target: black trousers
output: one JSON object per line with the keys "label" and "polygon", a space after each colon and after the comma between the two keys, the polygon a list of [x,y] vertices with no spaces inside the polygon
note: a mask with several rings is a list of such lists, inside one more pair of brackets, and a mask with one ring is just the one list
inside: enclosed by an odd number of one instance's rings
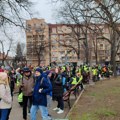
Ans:
{"label": "black trousers", "polygon": [[30,108],[32,104],[32,96],[23,96],[23,119],[27,119],[27,111],[28,105],[28,101],[29,99]]}
{"label": "black trousers", "polygon": [[56,102],[57,100],[58,104],[57,107],[61,109],[62,110],[64,110],[64,103],[62,95],[61,97],[57,97]]}

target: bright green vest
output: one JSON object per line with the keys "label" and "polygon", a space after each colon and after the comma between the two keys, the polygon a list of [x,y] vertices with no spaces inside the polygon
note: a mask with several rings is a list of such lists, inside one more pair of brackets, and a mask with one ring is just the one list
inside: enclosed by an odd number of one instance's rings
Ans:
{"label": "bright green vest", "polygon": [[23,93],[21,92],[18,96],[18,102],[23,102]]}
{"label": "bright green vest", "polygon": [[77,84],[81,82],[83,78],[83,76],[81,75],[77,83]]}
{"label": "bright green vest", "polygon": [[93,75],[97,75],[97,69],[94,68],[92,71]]}
{"label": "bright green vest", "polygon": [[77,83],[77,81],[76,77],[73,77],[73,80],[71,84],[74,85],[78,84]]}
{"label": "bright green vest", "polygon": [[51,68],[49,65],[48,69],[50,70]]}
{"label": "bright green vest", "polygon": [[66,69],[63,65],[62,69],[65,71]]}
{"label": "bright green vest", "polygon": [[[16,83],[18,87],[20,85],[20,81],[17,77],[17,83]],[[22,79],[22,75],[20,75],[20,79]]]}

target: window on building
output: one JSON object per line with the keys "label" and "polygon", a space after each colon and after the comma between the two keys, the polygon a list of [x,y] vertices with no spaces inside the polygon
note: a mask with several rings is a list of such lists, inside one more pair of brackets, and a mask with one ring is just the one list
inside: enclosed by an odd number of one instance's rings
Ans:
{"label": "window on building", "polygon": [[52,46],[52,49],[55,50],[58,48],[56,46]]}
{"label": "window on building", "polygon": [[60,51],[60,54],[63,55],[66,53],[64,51]]}
{"label": "window on building", "polygon": [[92,56],[92,60],[95,60],[97,58],[94,56]]}
{"label": "window on building", "polygon": [[102,44],[100,44],[100,49],[103,49],[104,47],[104,45]]}
{"label": "window on building", "polygon": [[62,44],[65,42],[62,40],[60,40],[59,43]]}
{"label": "window on building", "polygon": [[56,40],[52,40],[52,44],[56,44],[58,42]]}
{"label": "window on building", "polygon": [[31,39],[33,37],[29,35],[29,36],[26,37],[29,39]]}
{"label": "window on building", "polygon": [[51,36],[52,41],[53,40],[57,40],[58,38],[59,37],[55,34]]}
{"label": "window on building", "polygon": [[40,26],[39,26],[37,27],[36,28],[36,32],[44,32],[45,28],[44,28]]}
{"label": "window on building", "polygon": [[64,38],[64,36],[63,35],[59,35],[60,40],[63,40]]}
{"label": "window on building", "polygon": [[34,22],[34,28],[36,28],[36,24]]}
{"label": "window on building", "polygon": [[100,56],[104,56],[105,55],[105,51],[103,50],[99,50],[99,54]]}
{"label": "window on building", "polygon": [[58,59],[56,57],[52,57],[52,61],[56,61]]}
{"label": "window on building", "polygon": [[56,28],[52,28],[52,33],[56,33]]}
{"label": "window on building", "polygon": [[39,35],[39,39],[42,40],[44,40],[44,35]]}
{"label": "window on building", "polygon": [[30,24],[27,24],[26,28],[27,26],[27,31],[30,32],[31,30],[32,29]]}

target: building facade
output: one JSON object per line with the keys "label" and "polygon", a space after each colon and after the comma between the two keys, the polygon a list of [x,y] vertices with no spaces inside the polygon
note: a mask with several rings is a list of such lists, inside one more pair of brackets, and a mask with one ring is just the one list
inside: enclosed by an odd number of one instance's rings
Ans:
{"label": "building facade", "polygon": [[[59,24],[50,24],[46,23],[44,19],[40,19],[34,18],[35,19],[27,20],[26,23],[27,31],[26,29],[27,55],[27,59],[28,63],[30,63],[34,65],[41,65],[41,66],[45,65],[45,66],[50,64],[50,63],[54,61],[59,64],[75,63],[79,62],[80,64],[82,63],[86,63],[86,60],[89,64],[100,63],[111,60],[110,59],[110,46],[109,42],[104,39],[99,37],[102,34],[99,32],[87,31],[85,26],[81,25],[77,25]],[[101,26],[103,30],[103,35],[108,38],[110,37],[107,26],[102,25]],[[91,25],[91,29],[95,26]]]}
{"label": "building facade", "polygon": [[26,34],[26,41],[27,45],[26,43],[27,53],[27,58],[28,64],[39,65],[37,64],[41,65],[45,65],[49,64],[49,28],[47,24],[45,23],[44,19],[33,19],[31,20],[27,20],[26,23],[26,29],[27,27]]}

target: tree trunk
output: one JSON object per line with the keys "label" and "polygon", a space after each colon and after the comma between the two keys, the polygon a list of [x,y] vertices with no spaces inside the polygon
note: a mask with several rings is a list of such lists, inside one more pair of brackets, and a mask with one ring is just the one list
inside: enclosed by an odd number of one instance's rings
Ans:
{"label": "tree trunk", "polygon": [[85,55],[86,59],[86,64],[90,63],[89,58],[89,51],[88,46],[86,41],[86,49],[85,53],[86,57]]}
{"label": "tree trunk", "polygon": [[111,46],[111,62],[113,74],[115,77],[117,75],[116,70],[116,60],[115,55],[115,51]]}
{"label": "tree trunk", "polygon": [[89,61],[89,54],[88,45],[87,36],[87,32],[85,35],[85,44],[84,42],[85,50],[85,61],[87,65]]}
{"label": "tree trunk", "polygon": [[4,59],[2,59],[2,65],[4,65]]}
{"label": "tree trunk", "polygon": [[117,75],[116,70],[116,38],[114,30],[111,36],[112,43],[111,46],[111,61],[110,61],[112,66],[113,74],[115,77]]}
{"label": "tree trunk", "polygon": [[95,50],[95,54],[96,66],[98,63],[98,53],[97,44],[97,40],[96,38]]}
{"label": "tree trunk", "polygon": [[78,41],[78,47],[77,56],[79,62],[80,59],[80,46]]}
{"label": "tree trunk", "polygon": [[38,58],[38,66],[40,66],[41,61],[39,55]]}

